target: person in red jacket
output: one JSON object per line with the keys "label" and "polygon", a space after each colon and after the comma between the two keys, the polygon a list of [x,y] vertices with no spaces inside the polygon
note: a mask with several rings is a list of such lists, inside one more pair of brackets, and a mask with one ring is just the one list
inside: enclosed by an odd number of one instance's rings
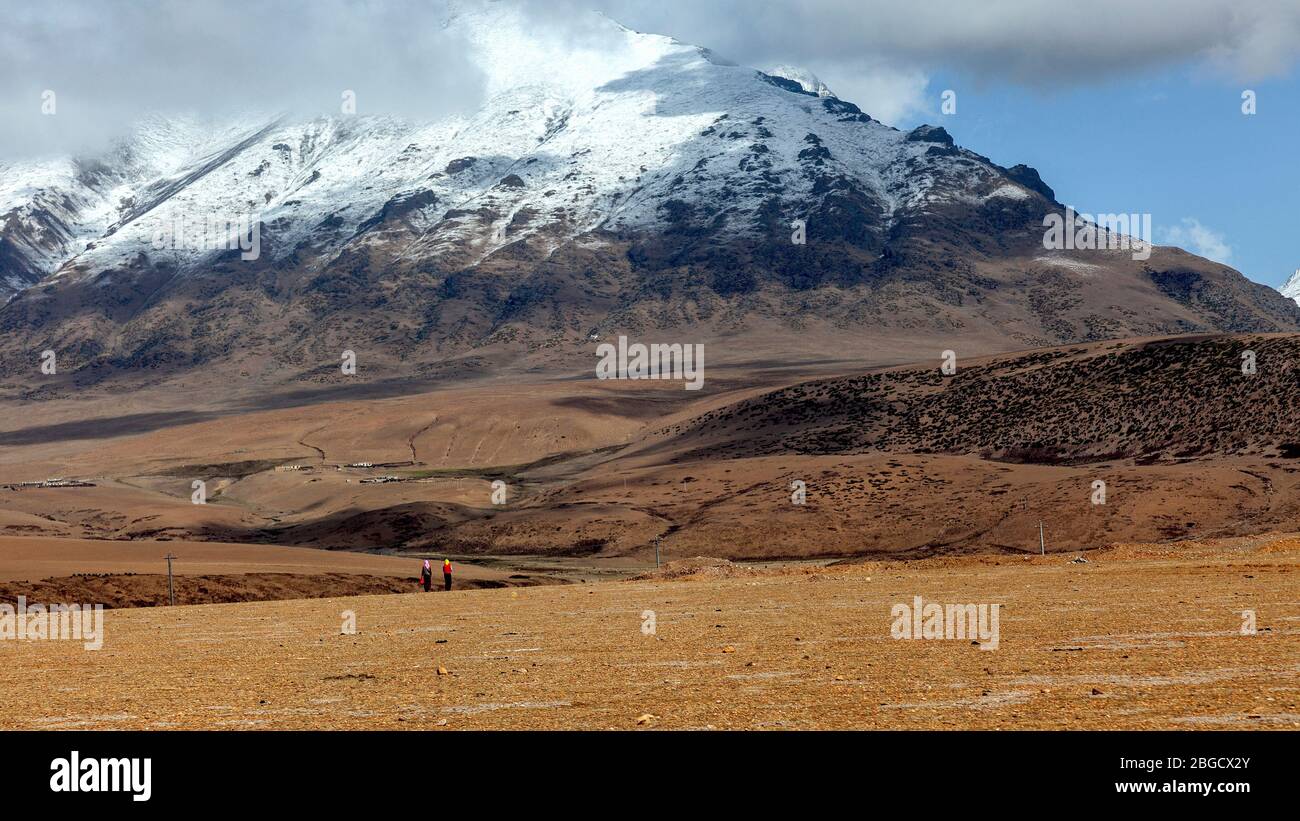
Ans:
{"label": "person in red jacket", "polygon": [[432,581],[432,572],[430,560],[424,559],[420,579],[425,592],[430,592]]}
{"label": "person in red jacket", "polygon": [[444,586],[446,591],[450,591],[452,587],[452,573],[453,569],[451,561],[445,558],[443,565]]}

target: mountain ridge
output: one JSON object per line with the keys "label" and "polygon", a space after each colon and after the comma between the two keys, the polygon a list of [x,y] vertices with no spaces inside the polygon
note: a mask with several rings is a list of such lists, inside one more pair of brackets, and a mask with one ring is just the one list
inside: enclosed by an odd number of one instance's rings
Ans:
{"label": "mountain ridge", "polygon": [[[1063,208],[1036,170],[1020,164],[1007,169],[957,144],[943,127],[890,128],[819,86],[730,64],[702,48],[597,19],[558,64],[554,47],[532,41],[516,11],[501,6],[456,18],[480,49],[491,96],[479,112],[430,124],[361,115],[311,119],[251,118],[216,130],[155,119],[105,159],[56,161],[56,171],[9,164],[0,174],[24,181],[0,188],[0,281],[12,289],[0,314],[0,372],[11,380],[31,371],[33,348],[66,351],[67,368],[94,382],[137,372],[176,373],[212,367],[279,380],[311,379],[343,350],[359,350],[386,377],[425,371],[465,357],[569,369],[590,355],[581,344],[590,333],[652,332],[727,345],[717,362],[759,349],[834,349],[846,343],[932,337],[979,353],[1132,334],[1300,330],[1300,309],[1226,267],[1163,247],[1141,263],[1122,251],[1044,251],[1042,218]],[[180,218],[198,220],[245,214],[257,219],[261,254],[247,263],[229,248],[156,247],[160,231]],[[195,141],[184,160],[176,146]]]}

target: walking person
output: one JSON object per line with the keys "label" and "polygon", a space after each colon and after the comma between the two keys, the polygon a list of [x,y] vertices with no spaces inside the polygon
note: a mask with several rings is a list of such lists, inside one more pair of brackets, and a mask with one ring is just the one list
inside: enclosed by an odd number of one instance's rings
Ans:
{"label": "walking person", "polygon": [[425,592],[430,592],[432,583],[432,573],[431,564],[429,559],[424,559],[421,574],[421,582]]}
{"label": "walking person", "polygon": [[452,578],[453,566],[449,559],[444,558],[443,573],[445,591],[450,591],[452,588]]}

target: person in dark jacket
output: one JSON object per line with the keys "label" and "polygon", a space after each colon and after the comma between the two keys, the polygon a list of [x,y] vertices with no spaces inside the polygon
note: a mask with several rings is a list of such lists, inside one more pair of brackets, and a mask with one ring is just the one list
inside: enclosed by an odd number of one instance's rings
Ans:
{"label": "person in dark jacket", "polygon": [[432,581],[432,573],[430,561],[425,558],[421,572],[421,582],[425,592],[430,592]]}
{"label": "person in dark jacket", "polygon": [[444,583],[445,591],[450,591],[452,588],[452,573],[453,569],[451,561],[445,558],[444,560],[443,569]]}

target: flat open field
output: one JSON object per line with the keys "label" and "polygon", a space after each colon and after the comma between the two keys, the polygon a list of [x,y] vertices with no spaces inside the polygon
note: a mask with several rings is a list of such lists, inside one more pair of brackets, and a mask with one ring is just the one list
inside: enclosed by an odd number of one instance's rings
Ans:
{"label": "flat open field", "polygon": [[[0,537],[0,602],[16,602],[21,595],[31,602],[95,602],[113,608],[167,604],[169,595],[164,556],[173,553],[174,592],[178,605],[407,592],[415,589],[421,560],[415,556],[403,557],[254,544],[228,544],[216,542],[122,541],[63,538]],[[461,588],[535,583],[531,575],[456,561],[455,584]]]}
{"label": "flat open field", "polygon": [[[73,641],[0,641],[0,727],[12,728],[1286,728],[1300,727],[1300,540],[1292,535],[1091,550],[1088,563],[1069,563],[1069,557],[963,557],[820,567],[730,568],[677,578],[508,589],[123,610],[106,613],[104,649],[89,652]],[[984,651],[967,640],[897,640],[890,637],[891,608],[917,597],[944,604],[1001,604],[999,648]],[[1256,634],[1242,635],[1243,610],[1256,613]],[[356,613],[356,635],[341,632],[346,610]],[[655,634],[642,632],[644,611],[655,611]]]}
{"label": "flat open field", "polygon": [[[51,538],[0,537],[0,581],[29,580],[80,573],[166,573],[166,564],[163,557],[170,553],[178,557],[172,562],[175,575],[259,573],[353,573],[370,575],[416,577],[420,567],[419,559],[283,546],[205,542],[121,541]],[[505,576],[491,571],[463,566],[467,578]]]}

